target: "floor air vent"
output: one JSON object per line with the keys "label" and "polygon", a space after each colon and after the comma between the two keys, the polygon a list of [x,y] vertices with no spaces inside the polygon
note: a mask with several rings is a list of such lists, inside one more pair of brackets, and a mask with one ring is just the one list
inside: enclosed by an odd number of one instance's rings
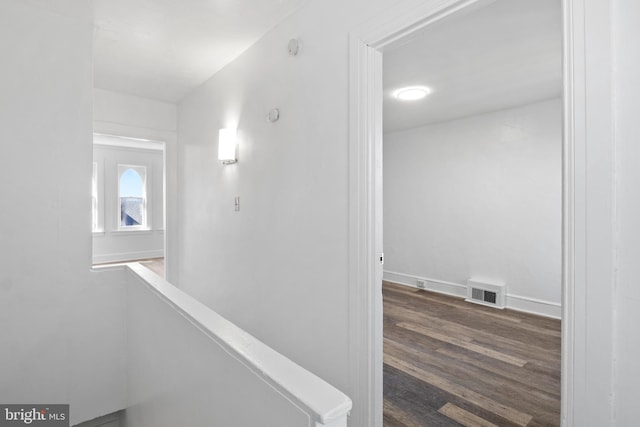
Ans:
{"label": "floor air vent", "polygon": [[506,293],[504,285],[491,284],[468,279],[468,286],[466,301],[477,303],[498,308],[504,308],[505,304],[505,297]]}

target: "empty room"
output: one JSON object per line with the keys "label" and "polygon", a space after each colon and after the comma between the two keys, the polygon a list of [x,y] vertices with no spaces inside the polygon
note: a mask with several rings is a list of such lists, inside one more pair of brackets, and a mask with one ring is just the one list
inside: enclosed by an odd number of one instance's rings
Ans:
{"label": "empty room", "polygon": [[553,0],[539,2],[502,0],[483,7],[465,9],[384,50],[384,179],[384,387],[385,425],[560,425],[561,260],[562,230],[562,119],[561,2]]}

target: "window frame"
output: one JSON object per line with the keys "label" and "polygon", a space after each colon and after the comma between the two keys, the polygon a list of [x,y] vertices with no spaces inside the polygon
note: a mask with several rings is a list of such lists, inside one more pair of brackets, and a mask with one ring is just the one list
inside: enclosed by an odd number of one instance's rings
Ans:
{"label": "window frame", "polygon": [[[115,200],[116,214],[115,216],[116,224],[115,230],[119,232],[140,231],[147,231],[151,229],[151,222],[149,216],[149,196],[152,192],[149,188],[149,171],[148,165],[116,163],[117,170],[116,177],[117,181],[116,186],[116,196]],[[142,182],[142,224],[128,226],[122,225],[121,196],[121,179],[123,174],[130,169],[133,170],[140,175]]]}

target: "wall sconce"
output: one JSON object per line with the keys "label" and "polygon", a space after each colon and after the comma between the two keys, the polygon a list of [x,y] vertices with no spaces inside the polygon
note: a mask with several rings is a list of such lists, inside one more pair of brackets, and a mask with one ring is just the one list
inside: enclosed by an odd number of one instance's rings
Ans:
{"label": "wall sconce", "polygon": [[219,129],[218,154],[218,159],[224,164],[232,164],[237,162],[237,129],[232,128]]}

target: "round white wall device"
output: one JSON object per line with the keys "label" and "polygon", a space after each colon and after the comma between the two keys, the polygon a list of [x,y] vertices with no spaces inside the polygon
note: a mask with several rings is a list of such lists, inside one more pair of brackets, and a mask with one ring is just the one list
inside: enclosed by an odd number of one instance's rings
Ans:
{"label": "round white wall device", "polygon": [[277,121],[279,118],[280,112],[279,114],[279,109],[275,108],[271,110],[270,110],[267,116],[267,121],[272,123]]}
{"label": "round white wall device", "polygon": [[294,38],[289,41],[288,46],[288,51],[291,56],[296,56],[299,52],[300,46],[300,42],[298,39]]}

